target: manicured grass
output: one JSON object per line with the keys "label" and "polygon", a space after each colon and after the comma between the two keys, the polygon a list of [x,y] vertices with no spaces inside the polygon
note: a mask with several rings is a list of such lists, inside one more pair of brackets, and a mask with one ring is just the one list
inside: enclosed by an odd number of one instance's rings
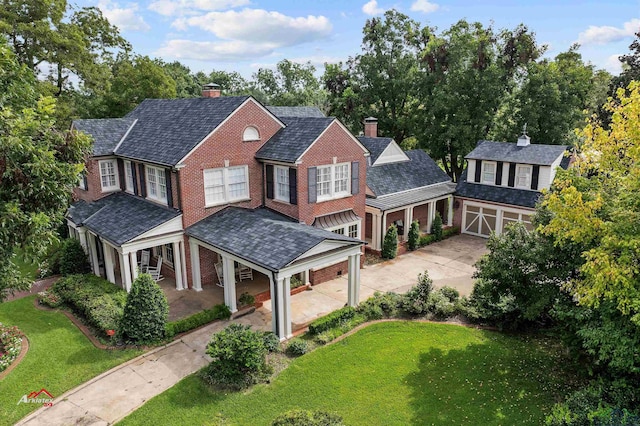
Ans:
{"label": "manicured grass", "polygon": [[321,348],[296,360],[270,384],[258,386],[244,393],[223,393],[210,390],[196,375],[188,377],[169,390],[150,401],[123,421],[124,425],[195,424],[267,425],[278,415],[293,408],[328,410],[341,415],[347,425],[421,425],[439,424],[456,425],[541,424],[556,395],[563,393],[564,382],[563,363],[558,351],[545,347],[542,341],[528,341],[496,333],[452,325],[404,322],[374,324],[335,344]]}
{"label": "manicured grass", "polygon": [[56,397],[103,372],[143,352],[138,350],[112,351],[98,349],[61,313],[53,311],[42,311],[33,306],[35,295],[10,302],[0,303],[0,323],[18,326],[28,338],[30,347],[26,356],[16,368],[0,382],[0,424],[10,425],[40,406],[36,404],[16,404],[22,395],[45,388]]}
{"label": "manicured grass", "polygon": [[15,249],[15,255],[11,260],[18,268],[22,277],[27,278],[34,280],[37,278],[37,274],[38,264],[30,262],[29,260],[25,259],[24,254],[20,249]]}

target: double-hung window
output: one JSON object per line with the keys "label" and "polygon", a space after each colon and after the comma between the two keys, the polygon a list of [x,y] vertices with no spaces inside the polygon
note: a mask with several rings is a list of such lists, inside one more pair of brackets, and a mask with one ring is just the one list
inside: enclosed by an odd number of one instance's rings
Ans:
{"label": "double-hung window", "polygon": [[352,223],[350,224],[340,225],[339,227],[329,228],[328,230],[332,232],[340,235],[344,235],[348,236],[352,238],[359,238],[359,234],[358,230],[359,226],[358,223]]}
{"label": "double-hung window", "polygon": [[120,189],[118,183],[119,179],[118,174],[117,163],[115,159],[109,160],[103,160],[99,161],[102,192],[117,190]]}
{"label": "double-hung window", "polygon": [[317,167],[317,176],[316,183],[317,199],[320,201],[342,197],[350,194],[350,163],[342,163],[344,164],[339,164]]}
{"label": "double-hung window", "polygon": [[290,202],[290,197],[289,168],[285,167],[275,166],[274,168],[275,174],[276,188],[275,195],[275,199],[286,202]]}
{"label": "double-hung window", "polygon": [[528,165],[520,165],[520,164],[516,166],[516,179],[515,186],[518,188],[530,189],[531,185],[532,166]]}
{"label": "double-hung window", "polygon": [[250,198],[249,197],[249,189],[248,166],[229,167],[214,169],[207,169],[203,171],[205,200],[205,206],[211,206]]}
{"label": "double-hung window", "polygon": [[163,202],[167,202],[167,191],[165,170],[161,168],[158,168],[150,166],[146,166],[147,194],[148,198],[159,201]]}
{"label": "double-hung window", "polygon": [[126,191],[132,193],[134,192],[134,180],[132,172],[132,165],[130,161],[124,161]]}
{"label": "double-hung window", "polygon": [[495,184],[496,168],[496,162],[482,162],[482,184]]}

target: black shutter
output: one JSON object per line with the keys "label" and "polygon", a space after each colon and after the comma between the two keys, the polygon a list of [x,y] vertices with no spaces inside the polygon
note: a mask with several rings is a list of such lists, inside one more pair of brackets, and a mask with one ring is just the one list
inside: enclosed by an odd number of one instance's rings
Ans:
{"label": "black shutter", "polygon": [[516,164],[514,163],[510,163],[509,167],[508,184],[509,187],[514,187],[515,185],[515,180]]}
{"label": "black shutter", "polygon": [[359,161],[355,161],[351,163],[351,194],[356,196],[359,192]]}
{"label": "black shutter", "polygon": [[538,190],[539,175],[540,167],[539,165],[534,165],[533,167],[533,171],[531,183],[531,189],[534,190]]}
{"label": "black shutter", "polygon": [[476,160],[475,163],[475,182],[478,183],[481,181],[482,161],[483,160]]}
{"label": "black shutter", "polygon": [[172,173],[170,168],[166,168],[168,169],[165,169],[166,189],[167,193],[167,203],[168,207],[173,207],[172,183]]}
{"label": "black shutter", "polygon": [[88,181],[86,172],[83,172],[82,175],[82,177],[84,185],[84,189],[86,190],[90,189],[88,187]]}
{"label": "black shutter", "polygon": [[496,170],[495,185],[501,185],[502,179],[503,166],[503,162],[497,162]]}
{"label": "black shutter", "polygon": [[118,169],[120,189],[122,190],[126,189],[125,174],[124,161],[121,159],[117,159],[117,167]]}
{"label": "black shutter", "polygon": [[298,204],[297,203],[297,169],[293,168],[289,168],[289,191],[290,203],[294,205]]}
{"label": "black shutter", "polygon": [[267,164],[266,167],[266,196],[269,200],[274,198],[274,166],[272,165]]}
{"label": "black shutter", "polygon": [[315,203],[317,200],[317,167],[309,167],[308,170],[308,203]]}
{"label": "black shutter", "polygon": [[139,164],[139,171],[140,177],[139,175],[140,183],[140,189],[141,193],[139,194],[143,197],[146,197],[146,187],[145,172],[145,168],[144,164]]}
{"label": "black shutter", "polygon": [[139,195],[138,183],[137,174],[137,170],[135,165],[136,164],[132,162],[130,163],[132,176],[133,184],[134,195]]}

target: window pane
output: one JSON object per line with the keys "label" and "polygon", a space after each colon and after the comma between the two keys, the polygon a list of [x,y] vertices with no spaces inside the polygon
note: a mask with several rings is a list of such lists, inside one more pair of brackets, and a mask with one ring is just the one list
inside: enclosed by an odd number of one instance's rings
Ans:
{"label": "window pane", "polygon": [[223,202],[225,199],[223,169],[211,169],[204,171],[204,178],[205,200],[205,204],[211,204]]}
{"label": "window pane", "polygon": [[495,181],[495,176],[496,164],[492,163],[484,163],[482,164],[483,170],[483,183],[494,183]]}
{"label": "window pane", "polygon": [[339,228],[332,231],[332,232],[340,235],[344,235],[344,228]]}
{"label": "window pane", "polygon": [[322,167],[317,169],[317,196],[326,196],[330,195],[331,189],[331,166],[327,167]]}
{"label": "window pane", "polygon": [[229,168],[227,171],[228,185],[228,191],[229,199],[234,199],[243,198],[248,195],[247,186],[246,169],[243,167],[237,167],[233,168]]}
{"label": "window pane", "polygon": [[157,169],[158,175],[158,179],[157,177],[159,188],[160,198],[164,200],[168,199],[167,198],[166,177],[165,170],[161,169]]}
{"label": "window pane", "polygon": [[356,224],[354,225],[350,225],[349,228],[349,237],[356,238],[358,237],[358,225]]}
{"label": "window pane", "polygon": [[348,182],[348,165],[344,164],[346,165],[341,165],[335,166],[335,172],[334,193],[342,193],[347,192]]}
{"label": "window pane", "polygon": [[276,197],[277,199],[289,202],[289,168],[276,167],[276,184],[277,182]]}

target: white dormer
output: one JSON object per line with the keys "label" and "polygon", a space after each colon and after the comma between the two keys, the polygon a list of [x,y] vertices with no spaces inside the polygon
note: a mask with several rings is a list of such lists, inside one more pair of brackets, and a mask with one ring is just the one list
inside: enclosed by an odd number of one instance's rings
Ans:
{"label": "white dormer", "polygon": [[376,166],[384,164],[393,163],[399,162],[410,161],[409,157],[405,154],[401,147],[394,141],[391,141],[387,147],[383,151],[372,165],[372,166]]}

